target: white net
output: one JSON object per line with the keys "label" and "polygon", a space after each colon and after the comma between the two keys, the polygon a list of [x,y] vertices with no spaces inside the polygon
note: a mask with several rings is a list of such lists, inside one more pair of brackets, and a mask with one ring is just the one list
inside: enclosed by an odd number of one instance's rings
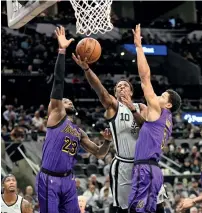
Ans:
{"label": "white net", "polygon": [[86,0],[70,0],[71,3],[73,8],[74,8],[76,20],[76,32],[81,34],[85,34],[88,36],[91,34],[96,34],[99,32],[103,34],[113,29],[113,26],[111,22],[111,16],[110,18],[112,0],[90,0],[92,1]]}

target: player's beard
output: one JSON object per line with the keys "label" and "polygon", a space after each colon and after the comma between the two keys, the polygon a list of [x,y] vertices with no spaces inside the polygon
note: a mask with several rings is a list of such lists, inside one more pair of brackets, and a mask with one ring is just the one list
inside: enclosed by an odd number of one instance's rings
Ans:
{"label": "player's beard", "polygon": [[66,108],[65,111],[66,109],[66,114],[69,116],[75,115],[76,113],[76,109],[74,108]]}

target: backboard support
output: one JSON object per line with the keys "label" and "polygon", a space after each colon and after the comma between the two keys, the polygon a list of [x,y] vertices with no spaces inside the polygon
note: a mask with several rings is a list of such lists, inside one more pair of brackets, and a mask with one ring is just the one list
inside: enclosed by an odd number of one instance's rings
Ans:
{"label": "backboard support", "polygon": [[7,10],[8,26],[13,29],[18,29],[23,26],[30,21],[35,17],[45,10],[49,7],[53,5],[57,2],[59,1],[55,0],[50,0],[46,1],[42,0],[34,0],[30,1],[30,0],[24,5],[22,5],[16,0],[7,0]]}

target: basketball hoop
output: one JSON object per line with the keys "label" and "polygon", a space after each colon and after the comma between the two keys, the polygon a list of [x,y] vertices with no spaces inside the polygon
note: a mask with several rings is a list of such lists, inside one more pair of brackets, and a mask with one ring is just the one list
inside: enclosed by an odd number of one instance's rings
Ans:
{"label": "basketball hoop", "polygon": [[76,33],[85,34],[88,36],[92,34],[102,33],[103,34],[113,29],[113,25],[112,25],[110,16],[112,0],[70,0],[70,1],[75,12],[76,22]]}

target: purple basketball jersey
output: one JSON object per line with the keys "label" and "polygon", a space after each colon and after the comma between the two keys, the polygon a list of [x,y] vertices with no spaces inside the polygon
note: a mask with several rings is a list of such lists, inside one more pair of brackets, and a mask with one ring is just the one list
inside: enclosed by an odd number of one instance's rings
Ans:
{"label": "purple basketball jersey", "polygon": [[72,123],[68,118],[69,117],[65,117],[60,123],[60,125],[52,128],[47,128],[46,138],[43,146],[42,163],[42,167],[48,170],[61,173],[64,172],[71,170],[74,166],[76,162],[76,158],[75,157],[79,148],[80,144],[81,132],[78,126]]}
{"label": "purple basketball jersey", "polygon": [[158,161],[160,160],[160,156],[162,152],[162,149],[165,145],[172,132],[172,115],[170,111],[165,109],[163,109],[160,117],[157,121],[151,122],[145,122],[140,130],[138,139],[136,143],[135,156],[135,160],[140,160],[155,159]]}

